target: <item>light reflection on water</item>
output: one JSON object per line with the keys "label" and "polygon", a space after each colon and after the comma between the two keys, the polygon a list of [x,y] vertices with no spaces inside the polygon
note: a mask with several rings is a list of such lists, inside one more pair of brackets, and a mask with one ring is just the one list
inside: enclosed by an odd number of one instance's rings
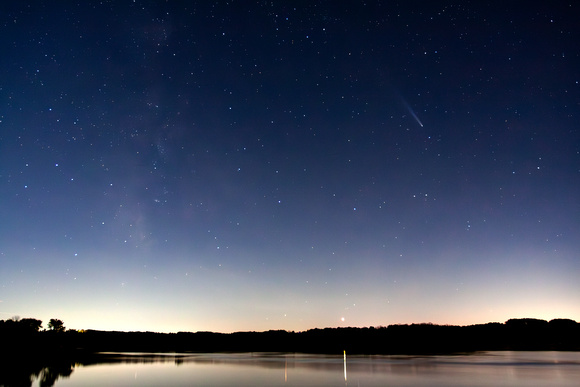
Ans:
{"label": "light reflection on water", "polygon": [[346,356],[346,371],[343,354],[332,356],[297,354],[166,354],[146,355],[108,354],[104,362],[92,365],[76,365],[70,377],[57,380],[55,386],[193,386],[410,386],[574,386],[578,387],[580,378],[580,352],[486,352],[471,355],[410,357],[406,356]]}

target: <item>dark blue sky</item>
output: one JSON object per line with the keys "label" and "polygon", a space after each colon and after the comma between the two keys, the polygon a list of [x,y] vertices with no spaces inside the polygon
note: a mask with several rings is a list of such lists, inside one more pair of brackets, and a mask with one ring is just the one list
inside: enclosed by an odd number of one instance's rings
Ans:
{"label": "dark blue sky", "polygon": [[573,3],[507,2],[416,3],[362,2],[203,1],[199,2],[122,1],[118,2],[38,2],[0,6],[0,288],[0,320],[12,317],[61,318],[71,328],[167,331],[301,329],[329,326],[363,326],[418,322],[468,324],[522,317],[580,319],[580,178],[580,48],[579,7]]}

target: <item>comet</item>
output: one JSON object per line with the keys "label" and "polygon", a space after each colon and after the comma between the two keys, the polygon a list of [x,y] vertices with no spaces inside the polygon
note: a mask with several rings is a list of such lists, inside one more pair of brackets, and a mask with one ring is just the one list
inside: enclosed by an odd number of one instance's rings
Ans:
{"label": "comet", "polygon": [[408,103],[402,98],[401,98],[404,105],[412,116],[422,128],[423,126],[423,125],[419,118],[418,118],[416,114]]}

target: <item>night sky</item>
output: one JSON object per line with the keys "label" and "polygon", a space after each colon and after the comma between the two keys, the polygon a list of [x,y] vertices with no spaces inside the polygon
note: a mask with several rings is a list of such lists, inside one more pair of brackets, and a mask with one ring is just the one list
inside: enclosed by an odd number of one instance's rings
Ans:
{"label": "night sky", "polygon": [[511,2],[281,1],[58,1],[6,2],[0,9],[0,320],[15,316],[63,320],[67,328],[171,332],[184,331],[301,330],[318,327],[375,326],[399,323],[474,324],[524,317],[580,319],[580,5],[572,1]]}

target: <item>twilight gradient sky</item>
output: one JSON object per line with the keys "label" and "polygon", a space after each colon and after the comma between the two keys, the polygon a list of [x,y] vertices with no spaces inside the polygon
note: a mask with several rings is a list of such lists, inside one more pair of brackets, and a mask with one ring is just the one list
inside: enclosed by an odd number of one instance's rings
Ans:
{"label": "twilight gradient sky", "polygon": [[572,1],[511,2],[269,1],[120,1],[51,1],[11,2],[0,8],[0,317],[61,318],[67,327],[78,329],[178,331],[302,330],[315,327],[364,326],[420,322],[463,325],[523,317],[580,319],[580,5]]}

